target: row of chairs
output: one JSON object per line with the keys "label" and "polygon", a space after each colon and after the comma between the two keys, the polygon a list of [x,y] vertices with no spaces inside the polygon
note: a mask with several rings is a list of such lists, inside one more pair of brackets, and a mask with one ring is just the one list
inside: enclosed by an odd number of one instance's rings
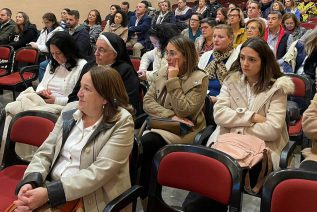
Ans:
{"label": "row of chairs", "polygon": [[32,85],[32,82],[36,80],[38,76],[38,70],[39,66],[38,65],[39,51],[35,49],[28,47],[21,48],[16,51],[14,51],[13,47],[8,45],[0,45],[0,90],[11,90],[13,94],[13,100],[17,99],[16,98],[16,92],[20,92],[24,90],[28,87]]}

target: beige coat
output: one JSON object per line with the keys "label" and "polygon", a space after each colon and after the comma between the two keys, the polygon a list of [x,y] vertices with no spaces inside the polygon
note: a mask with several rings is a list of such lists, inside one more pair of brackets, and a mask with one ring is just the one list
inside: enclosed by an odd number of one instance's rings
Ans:
{"label": "beige coat", "polygon": [[[218,125],[218,127],[209,139],[207,145],[209,145],[217,140],[219,134],[229,133],[248,134],[253,135],[265,141],[267,147],[271,149],[273,164],[275,170],[276,168],[277,170],[281,151],[288,141],[288,137],[287,126],[285,121],[287,105],[287,94],[294,92],[294,84],[290,78],[284,76],[277,79],[274,83],[271,88],[266,91],[262,92],[255,97],[253,105],[248,109],[247,88],[246,83],[240,72],[236,72],[227,77],[223,85],[217,101],[214,107],[214,117],[215,121]],[[252,123],[251,118],[255,112],[266,117],[266,121],[262,123]]]}
{"label": "beige coat", "polygon": [[307,148],[302,151],[303,155],[305,156],[305,160],[312,160],[317,161],[317,147],[316,143],[317,139],[317,94],[315,94],[315,95],[309,106],[303,115],[302,124],[303,130],[305,134],[308,138],[312,140],[312,148]]}
{"label": "beige coat", "polygon": [[[170,118],[176,115],[180,117],[191,119],[195,125],[190,133],[183,136],[179,136],[164,130],[156,129],[150,130],[159,134],[169,143],[188,143],[192,142],[196,134],[205,127],[205,119],[202,110],[208,86],[208,79],[205,73],[201,71],[194,71],[190,76],[179,78],[167,79],[167,69],[165,68],[157,72],[155,81],[151,85],[144,98],[144,111],[151,116],[163,118]],[[165,99],[163,98],[159,99],[165,87],[167,90],[167,94]]]}
{"label": "beige coat", "polygon": [[117,35],[123,39],[125,43],[126,41],[127,43],[128,35],[128,27],[123,27],[121,26],[113,30],[111,28],[107,23],[106,27],[105,27],[103,32],[111,32]]}
{"label": "beige coat", "polygon": [[[129,112],[122,108],[120,109],[121,117],[114,125],[100,123],[88,140],[82,151],[80,159],[80,171],[72,176],[68,177],[64,177],[57,181],[50,182],[51,186],[47,185],[48,190],[50,194],[50,187],[54,184],[55,192],[59,189],[59,194],[64,193],[66,201],[74,200],[83,197],[85,211],[90,212],[102,211],[107,203],[131,187],[129,173],[129,156],[133,146],[134,128],[133,118]],[[72,115],[67,115],[68,119],[63,113],[58,120],[53,130],[42,146],[38,150],[34,156],[24,175],[24,179],[22,182],[32,178],[32,175],[41,174],[43,181],[47,178],[53,165],[56,161],[60,153],[63,139],[63,130],[67,137],[66,131],[71,129],[71,123],[73,122]],[[59,196],[59,201],[63,201],[63,196]],[[67,105],[65,110],[70,108]],[[69,103],[73,105],[77,103]],[[54,199],[54,202],[58,201]]]}

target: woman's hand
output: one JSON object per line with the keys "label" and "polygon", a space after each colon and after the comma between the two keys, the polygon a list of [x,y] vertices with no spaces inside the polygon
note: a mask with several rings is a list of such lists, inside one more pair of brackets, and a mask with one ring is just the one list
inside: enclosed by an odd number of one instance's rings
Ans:
{"label": "woman's hand", "polygon": [[168,67],[168,79],[174,78],[178,76],[180,70],[179,69],[178,59],[175,59],[175,67],[171,66]]}
{"label": "woman's hand", "polygon": [[[38,208],[48,202],[48,193],[46,188],[42,187],[39,187],[34,189],[25,191],[22,196],[20,196],[18,200],[14,202],[20,209],[20,211],[28,208],[33,210]],[[21,202],[25,203],[23,204],[25,205],[20,205]]]}
{"label": "woman's hand", "polygon": [[30,42],[29,45],[33,48],[38,49],[38,47],[36,43],[34,42]]}
{"label": "woman's hand", "polygon": [[51,91],[49,90],[43,90],[37,94],[42,97],[47,104],[54,104],[55,102],[55,97],[53,96]]}
{"label": "woman's hand", "polygon": [[195,126],[194,125],[192,121],[186,118],[182,118],[175,115],[175,116],[172,117],[172,120],[178,121],[187,125],[191,127]]}
{"label": "woman's hand", "polygon": [[147,80],[146,75],[146,70],[139,70],[138,72],[137,70],[138,76],[141,80]]}
{"label": "woman's hand", "polygon": [[26,184],[22,186],[17,196],[18,198],[18,199],[14,201],[14,204],[18,207],[14,210],[17,212],[25,212],[32,211],[30,207],[29,207],[27,202],[25,202],[23,197],[25,196],[26,198],[26,192],[31,190],[33,189],[31,185],[32,184]]}
{"label": "woman's hand", "polygon": [[255,112],[251,118],[251,122],[256,123],[262,123],[266,121],[266,117],[263,116],[259,114],[256,113]]}

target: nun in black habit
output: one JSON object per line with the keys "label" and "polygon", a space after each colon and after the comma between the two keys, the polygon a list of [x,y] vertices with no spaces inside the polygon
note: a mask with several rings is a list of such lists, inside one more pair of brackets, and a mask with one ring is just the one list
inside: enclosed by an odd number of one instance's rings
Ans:
{"label": "nun in black habit", "polygon": [[68,96],[69,102],[78,101],[77,94],[80,88],[80,83],[82,76],[92,68],[92,67],[97,65],[102,66],[110,66],[119,72],[121,76],[128,94],[130,103],[135,109],[138,115],[142,110],[141,105],[139,101],[138,95],[139,89],[139,80],[136,72],[134,69],[126,48],[124,41],[117,35],[113,33],[108,32],[104,32],[99,35],[96,43],[96,47],[95,56],[94,60],[87,63],[83,68],[80,76],[72,93]]}

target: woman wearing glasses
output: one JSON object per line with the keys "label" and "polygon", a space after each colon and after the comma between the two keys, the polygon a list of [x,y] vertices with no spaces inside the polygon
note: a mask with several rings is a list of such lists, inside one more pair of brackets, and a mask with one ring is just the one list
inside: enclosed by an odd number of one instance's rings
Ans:
{"label": "woman wearing glasses", "polygon": [[194,43],[184,36],[176,36],[170,40],[166,48],[166,59],[169,67],[165,67],[158,71],[158,75],[150,87],[144,98],[144,110],[149,116],[162,118],[166,118],[180,122],[187,128],[186,132],[178,134],[162,129],[153,128],[141,137],[143,149],[143,155],[141,175],[141,185],[145,187],[143,198],[147,197],[150,174],[150,170],[153,158],[158,149],[169,143],[191,143],[198,132],[205,127],[205,120],[202,111],[208,83],[208,79],[204,72],[197,70],[198,55],[196,53]]}
{"label": "woman wearing glasses", "polygon": [[233,47],[235,48],[240,44],[241,44],[247,39],[244,27],[244,18],[242,10],[239,8],[234,8],[228,11],[228,24],[232,27],[234,35]]}
{"label": "woman wearing glasses", "polygon": [[189,27],[185,29],[181,32],[182,35],[188,38],[194,42],[202,33],[200,27],[200,22],[202,18],[202,16],[201,15],[197,13],[193,13],[190,19]]}

